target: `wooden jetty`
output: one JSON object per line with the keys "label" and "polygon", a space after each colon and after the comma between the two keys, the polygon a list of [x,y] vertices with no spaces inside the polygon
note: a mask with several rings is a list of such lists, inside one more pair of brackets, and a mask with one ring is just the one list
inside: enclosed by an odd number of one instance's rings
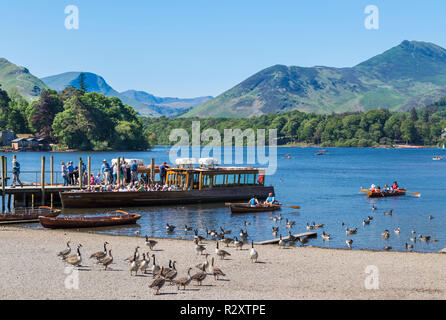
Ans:
{"label": "wooden jetty", "polygon": [[[298,238],[316,238],[317,236],[317,232],[308,232],[304,233],[292,235],[295,237]],[[280,240],[280,238],[275,238],[277,239],[268,240],[260,242],[254,243],[257,245],[261,245],[278,244]],[[282,240],[287,241],[289,240],[289,236],[285,236],[287,237],[282,237]]]}

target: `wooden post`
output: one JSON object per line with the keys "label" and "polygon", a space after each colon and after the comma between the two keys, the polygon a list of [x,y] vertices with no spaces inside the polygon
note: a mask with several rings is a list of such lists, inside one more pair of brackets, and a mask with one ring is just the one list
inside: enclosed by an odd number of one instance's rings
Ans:
{"label": "wooden post", "polygon": [[12,194],[9,194],[8,197],[8,201],[7,206],[8,212],[11,212],[11,202]]}
{"label": "wooden post", "polygon": [[155,159],[153,158],[151,158],[151,183],[154,184],[155,180]]}
{"label": "wooden post", "polygon": [[79,180],[78,178],[79,188],[82,189],[83,187],[83,181],[82,166],[83,162],[81,156],[79,159],[79,168],[78,170],[79,174],[78,172]]}
{"label": "wooden post", "polygon": [[116,184],[119,185],[120,185],[121,181],[120,175],[121,165],[121,158],[119,157],[118,156],[116,165],[117,167],[117,179]]}
{"label": "wooden post", "polygon": [[54,184],[54,161],[53,156],[50,156],[50,181],[52,187]]}
{"label": "wooden post", "polygon": [[33,210],[35,206],[35,195],[33,192],[31,195],[31,201],[32,203],[31,206]]}
{"label": "wooden post", "polygon": [[54,203],[54,193],[51,193],[50,196],[50,203],[51,209],[53,209]]}
{"label": "wooden post", "polygon": [[42,198],[41,200],[42,206],[45,206],[45,158],[46,157],[42,156],[41,165],[41,192]]}
{"label": "wooden post", "polygon": [[91,170],[91,156],[88,156],[88,181],[87,179],[88,183],[88,186],[90,186],[90,182]]}
{"label": "wooden post", "polygon": [[5,164],[4,164],[6,160],[5,161],[5,156],[1,156],[1,174],[2,192],[2,213],[6,212],[5,211],[5,183],[6,179],[5,174],[4,168],[5,170]]}

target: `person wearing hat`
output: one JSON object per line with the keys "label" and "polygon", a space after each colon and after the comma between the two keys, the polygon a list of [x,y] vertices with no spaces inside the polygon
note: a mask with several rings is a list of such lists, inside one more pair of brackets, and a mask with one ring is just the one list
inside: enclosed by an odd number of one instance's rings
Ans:
{"label": "person wearing hat", "polygon": [[18,182],[23,189],[23,185],[22,182],[21,182],[19,177],[20,173],[20,165],[18,161],[14,158],[13,161],[13,172],[12,170],[13,175],[12,188],[15,188],[16,183]]}

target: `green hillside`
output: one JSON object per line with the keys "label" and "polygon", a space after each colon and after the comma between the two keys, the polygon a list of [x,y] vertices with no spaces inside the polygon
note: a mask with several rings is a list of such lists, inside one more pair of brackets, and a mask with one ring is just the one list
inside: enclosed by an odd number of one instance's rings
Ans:
{"label": "green hillside", "polygon": [[48,88],[40,79],[34,76],[30,73],[28,69],[16,65],[3,58],[0,58],[0,83],[2,86],[2,88],[8,91],[13,90],[17,90],[21,95],[27,99],[35,100],[39,97],[41,90]]}
{"label": "green hillside", "polygon": [[403,41],[401,44],[352,68],[313,67],[309,68],[279,65],[262,70],[226,92],[188,112],[185,116],[214,117],[244,117],[295,110],[320,113],[365,111],[377,108],[383,108],[391,110],[408,110],[412,107],[420,108],[436,101],[446,93],[446,50],[432,43]]}

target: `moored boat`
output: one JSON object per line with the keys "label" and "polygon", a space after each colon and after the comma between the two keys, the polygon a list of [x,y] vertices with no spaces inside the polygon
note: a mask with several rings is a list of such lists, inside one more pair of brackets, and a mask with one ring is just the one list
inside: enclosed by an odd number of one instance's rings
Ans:
{"label": "moored boat", "polygon": [[242,204],[234,204],[230,206],[231,212],[232,214],[247,213],[265,212],[269,212],[278,210],[282,209],[280,205],[266,206],[254,206]]}
{"label": "moored boat", "polygon": [[31,208],[15,209],[13,213],[0,214],[0,224],[16,223],[27,222],[38,222],[40,216],[49,217],[56,217],[61,214],[61,210],[56,209],[52,209],[49,207],[39,207],[37,208]]}
{"label": "moored boat", "polygon": [[135,214],[125,214],[127,215],[115,216],[87,217],[62,217],[58,218],[46,217],[41,216],[39,219],[43,227],[47,228],[56,229],[83,228],[90,228],[105,227],[122,225],[135,224],[141,217],[141,215]]}
{"label": "moored boat", "polygon": [[370,197],[368,198],[373,198],[392,197],[402,196],[406,195],[406,189],[397,189],[399,190],[387,191],[382,191],[378,192],[369,190],[366,191],[366,194]]}

